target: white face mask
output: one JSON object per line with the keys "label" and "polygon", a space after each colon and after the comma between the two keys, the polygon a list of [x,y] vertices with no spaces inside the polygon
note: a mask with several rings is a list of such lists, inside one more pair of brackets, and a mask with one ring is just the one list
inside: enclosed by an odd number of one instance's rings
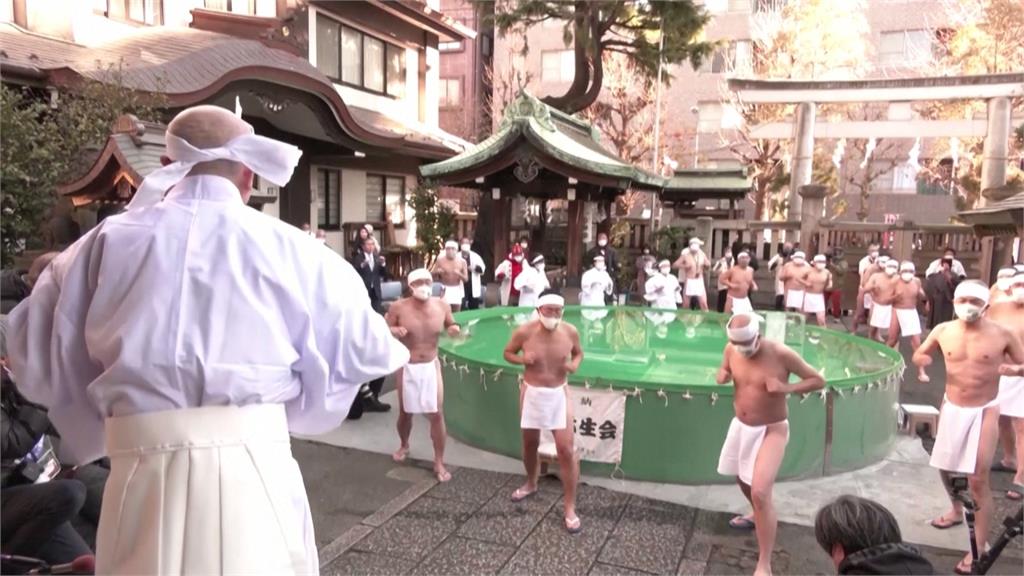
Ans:
{"label": "white face mask", "polygon": [[759,335],[751,343],[747,345],[738,345],[734,344],[734,346],[739,353],[744,357],[749,358],[756,354],[759,348]]}
{"label": "white face mask", "polygon": [[967,322],[975,322],[981,318],[984,311],[984,307],[980,307],[974,304],[968,303],[954,303],[954,310],[957,317]]}
{"label": "white face mask", "polygon": [[879,254],[877,251],[873,251],[869,253],[870,260],[874,261],[875,260],[878,258]]}
{"label": "white face mask", "polygon": [[827,264],[820,262],[814,264],[817,269],[820,270],[824,270]]}
{"label": "white face mask", "polygon": [[512,257],[515,262],[522,262],[523,258],[522,256],[518,255]]}
{"label": "white face mask", "polygon": [[456,251],[453,249],[447,249],[445,250],[446,254],[447,259],[455,259],[456,255]]}
{"label": "white face mask", "polygon": [[418,286],[413,289],[412,293],[414,297],[419,300],[424,301],[430,298],[432,294],[432,287],[428,285],[421,285],[423,286]]}
{"label": "white face mask", "polygon": [[461,245],[461,249],[463,252],[467,252],[467,253],[471,251],[471,245],[469,244],[463,244]]}
{"label": "white face mask", "polygon": [[520,243],[521,248],[525,251],[528,247],[528,244],[524,242],[525,243]]}
{"label": "white face mask", "polygon": [[603,239],[599,239],[598,242],[598,246],[603,247],[607,245],[607,240]]}
{"label": "white face mask", "polygon": [[904,282],[911,282],[914,278],[914,273],[910,272],[904,272],[900,274],[901,278]]}
{"label": "white face mask", "polygon": [[668,276],[670,273],[670,268],[660,268],[659,270],[661,274]]}
{"label": "white face mask", "polygon": [[691,252],[696,253],[700,250],[700,248],[698,244],[690,244],[689,248]]}
{"label": "white face mask", "polygon": [[1024,303],[1024,285],[1012,286],[1011,291],[1014,301],[1020,303]]}
{"label": "white face mask", "polygon": [[597,269],[599,271],[605,271],[606,269],[606,265],[602,263],[598,264],[595,264],[595,269]]}
{"label": "white face mask", "polygon": [[890,277],[896,275],[898,270],[895,268],[890,267],[886,267],[885,269],[885,273]]}
{"label": "white face mask", "polygon": [[556,329],[561,322],[561,318],[552,318],[541,315],[540,320],[542,324],[547,330],[552,331]]}
{"label": "white face mask", "polygon": [[997,288],[1002,291],[1009,291],[1011,286],[1011,282],[1012,278],[998,278],[997,281]]}

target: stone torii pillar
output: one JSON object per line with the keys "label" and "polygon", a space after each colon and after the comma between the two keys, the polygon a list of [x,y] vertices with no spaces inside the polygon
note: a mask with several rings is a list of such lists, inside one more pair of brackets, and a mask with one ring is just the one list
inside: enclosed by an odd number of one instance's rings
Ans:
{"label": "stone torii pillar", "polygon": [[[1008,145],[1011,128],[1011,109],[1009,97],[1002,96],[989,99],[987,103],[987,131],[983,146],[982,170],[980,187],[981,191],[978,208],[984,207],[991,202],[1000,200],[1006,180],[1008,157]],[[1012,249],[1012,238],[1008,241],[995,237],[987,237],[982,240],[980,268],[981,279],[990,284],[994,281],[997,270],[1010,261]]]}
{"label": "stone torii pillar", "polygon": [[788,220],[792,220],[802,214],[802,198],[800,192],[800,188],[811,183],[814,142],[814,132],[816,112],[816,105],[812,102],[802,102],[796,107],[795,128],[795,142],[791,168],[791,176],[788,200]]}

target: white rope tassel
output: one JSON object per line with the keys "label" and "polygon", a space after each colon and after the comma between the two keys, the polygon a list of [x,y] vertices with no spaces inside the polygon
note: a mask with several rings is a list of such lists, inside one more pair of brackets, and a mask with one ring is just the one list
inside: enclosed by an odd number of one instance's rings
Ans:
{"label": "white rope tassel", "polygon": [[494,379],[492,380],[497,381],[501,375],[503,371],[503,369],[499,369],[494,373],[493,378]]}
{"label": "white rope tassel", "polygon": [[683,399],[688,401],[693,399],[693,397],[688,389],[681,395]]}
{"label": "white rope tassel", "polygon": [[669,401],[668,396],[665,392],[664,389],[661,389],[657,392],[657,396],[663,398],[665,403],[665,407],[669,407],[668,406]]}
{"label": "white rope tassel", "polygon": [[710,396],[710,402],[711,406],[714,406],[717,402],[719,396],[717,392],[712,392]]}
{"label": "white rope tassel", "polygon": [[638,388],[640,387],[635,387],[632,396],[637,397],[641,405],[643,404],[642,397],[642,391]]}
{"label": "white rope tassel", "polygon": [[481,366],[480,371],[480,382],[485,391],[487,391],[487,386],[486,382],[487,380],[485,372],[483,368]]}

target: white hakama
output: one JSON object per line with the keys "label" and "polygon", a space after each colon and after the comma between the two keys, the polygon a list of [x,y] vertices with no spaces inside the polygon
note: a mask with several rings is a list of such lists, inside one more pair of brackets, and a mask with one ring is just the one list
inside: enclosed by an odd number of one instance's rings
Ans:
{"label": "white hakama", "polygon": [[805,292],[802,290],[788,290],[786,294],[785,305],[787,309],[803,310],[803,305]]}
{"label": "white hakama", "polygon": [[522,403],[521,428],[526,429],[551,430],[561,430],[567,427],[567,390],[565,384],[555,387],[533,386],[523,382],[524,389]]}
{"label": "white hakama", "polygon": [[889,329],[891,324],[892,314],[892,304],[884,304],[874,303],[871,312],[869,324],[872,327],[880,329]]}
{"label": "white hakama", "polygon": [[410,363],[405,366],[402,373],[402,409],[405,413],[414,414],[430,414],[438,412],[438,392],[439,386],[438,359],[424,363]]}
{"label": "white hakama", "polygon": [[[748,485],[752,483],[754,468],[763,440],[767,432],[767,425],[751,426],[743,423],[738,418],[734,417],[731,422],[727,435],[721,451],[717,472],[725,476],[738,476],[742,482]],[[780,422],[787,423],[788,419]]]}
{"label": "white hakama", "polygon": [[733,314],[752,312],[753,308],[751,303],[749,297],[739,298],[728,297],[731,299],[732,305],[731,310]]}
{"label": "white hakama", "polygon": [[903,337],[908,337],[922,334],[920,317],[916,308],[900,309],[895,307],[894,311],[896,315],[899,326],[900,332]]}
{"label": "white hakama", "polygon": [[976,407],[960,407],[945,397],[940,413],[938,428],[930,461],[930,465],[941,470],[966,474],[974,474],[976,470],[978,450],[982,429],[983,417],[985,409],[1000,406],[998,397],[985,405]]}
{"label": "white hakama", "polygon": [[[999,383],[999,392],[997,398],[999,405],[1001,414],[1013,418],[1024,418],[1024,377],[1016,376],[1001,376]],[[1018,441],[1024,441],[1024,439],[1018,439]]]}
{"label": "white hakama", "polygon": [[820,293],[811,293],[807,292],[804,297],[803,308],[803,312],[810,314],[813,313],[821,313],[825,312],[825,302],[824,295]]}
{"label": "white hakama", "polygon": [[300,471],[292,456],[285,407],[279,404],[261,404],[242,407],[222,406],[172,410],[106,419],[106,443],[111,462],[111,472],[104,491],[97,540],[96,574],[318,574],[318,562],[312,521]]}

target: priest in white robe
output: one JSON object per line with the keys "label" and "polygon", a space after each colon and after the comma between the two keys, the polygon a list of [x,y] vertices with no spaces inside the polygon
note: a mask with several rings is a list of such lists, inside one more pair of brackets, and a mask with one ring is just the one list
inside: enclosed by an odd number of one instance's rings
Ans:
{"label": "priest in white robe", "polygon": [[289,433],[319,434],[342,423],[361,384],[395,371],[410,360],[406,348],[392,337],[383,317],[373,311],[363,284],[349,264],[297,228],[246,207],[255,173],[278,185],[287,184],[301,152],[293,146],[254,135],[252,127],[226,110],[204,105],[183,111],[168,125],[166,166],[148,176],[125,213],[107,218],[52,262],[29,296],[10,316],[11,368],[25,397],[48,407],[50,417],[75,459],[83,464],[108,454],[113,465],[104,496],[97,542],[97,574],[315,574],[319,571],[313,528],[300,471],[290,452]]}
{"label": "priest in white robe", "polygon": [[582,275],[581,281],[580,304],[584,306],[605,306],[605,295],[611,296],[613,289],[613,282],[606,268],[605,257],[596,255],[593,259],[593,266]]}

